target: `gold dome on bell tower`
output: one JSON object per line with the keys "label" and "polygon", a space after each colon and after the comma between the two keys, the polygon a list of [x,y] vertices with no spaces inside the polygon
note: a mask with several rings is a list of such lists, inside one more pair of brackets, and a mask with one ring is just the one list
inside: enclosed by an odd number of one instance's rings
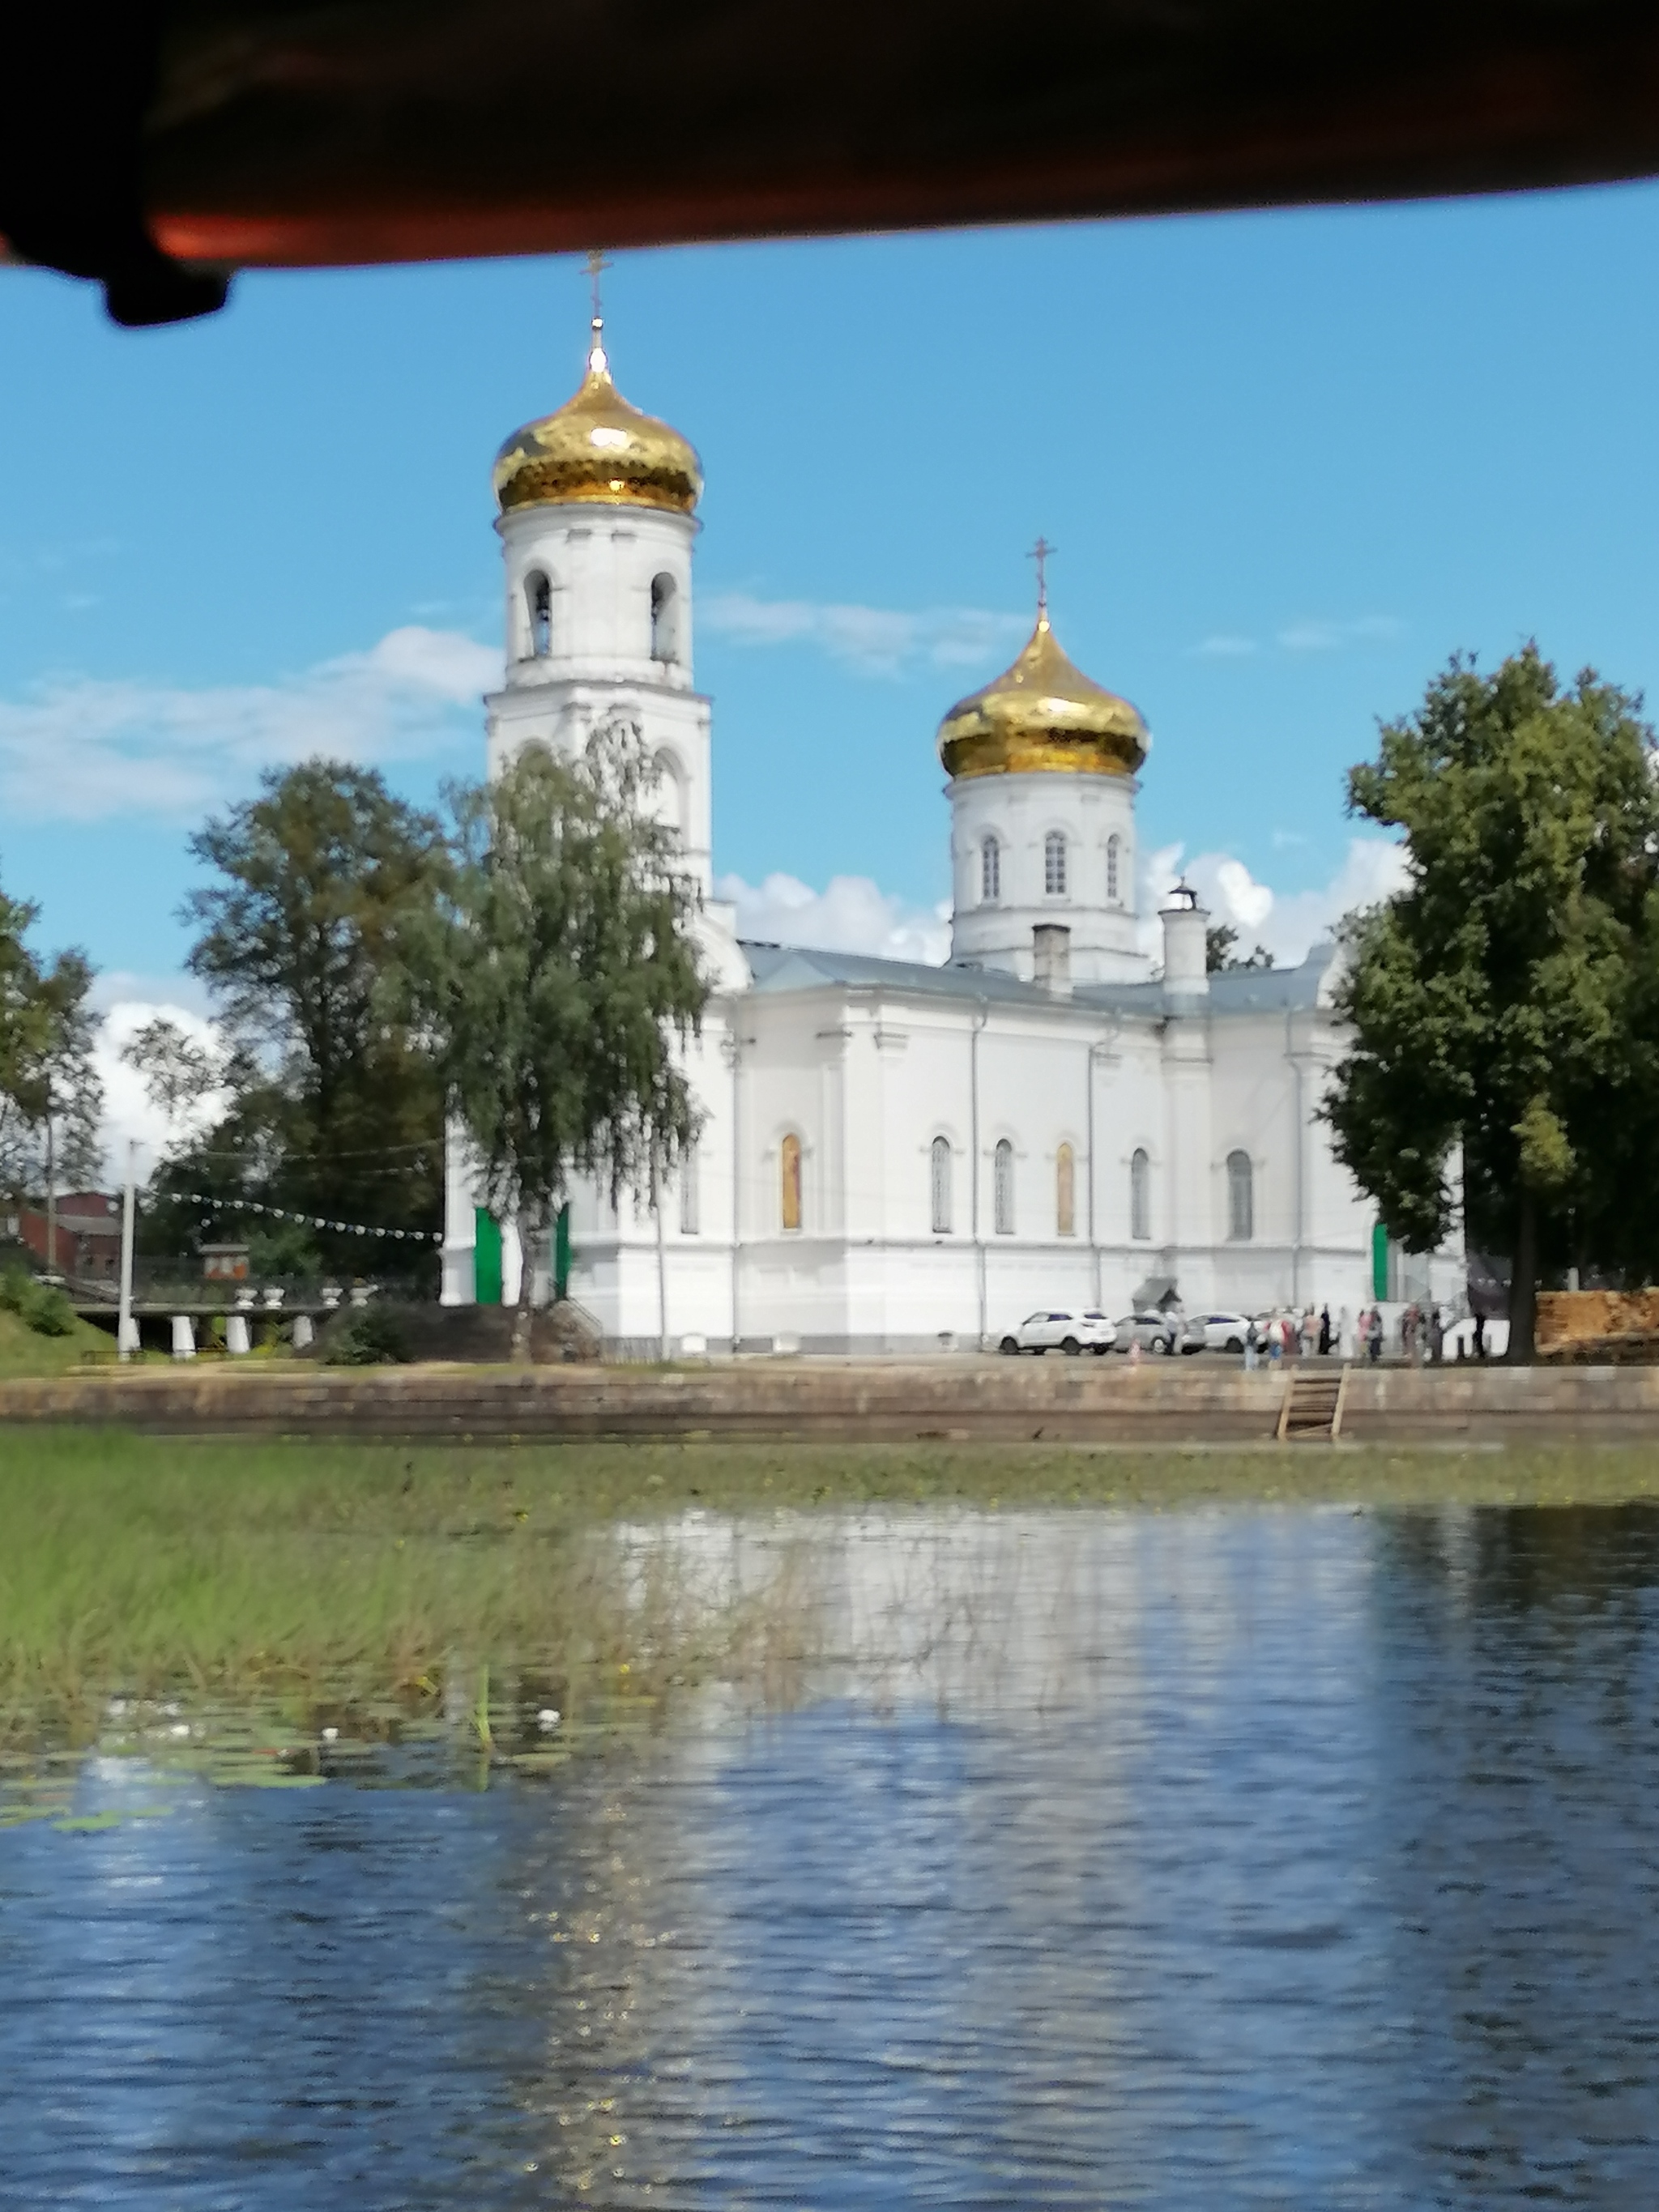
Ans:
{"label": "gold dome on bell tower", "polygon": [[501,447],[494,465],[492,483],[501,514],[538,504],[569,503],[646,507],[690,514],[704,488],[700,460],[693,447],[672,427],[632,406],[617,390],[603,343],[603,319],[595,308],[586,374],[578,392],[557,410],[515,431]]}
{"label": "gold dome on bell tower", "polygon": [[1032,635],[1006,671],[950,709],[939,726],[939,750],[947,774],[954,779],[1032,772],[1062,772],[1128,776],[1139,772],[1151,748],[1151,734],[1140,714],[1129,702],[1096,684],[1076,668],[1057,642],[1049,621],[1042,562],[1049,548],[1038,540],[1038,611]]}

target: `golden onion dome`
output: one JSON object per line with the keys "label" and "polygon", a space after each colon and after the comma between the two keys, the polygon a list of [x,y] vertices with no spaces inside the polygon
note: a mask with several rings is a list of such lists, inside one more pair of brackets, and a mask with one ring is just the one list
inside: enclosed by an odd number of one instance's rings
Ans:
{"label": "golden onion dome", "polygon": [[1044,602],[1040,602],[1036,624],[1030,638],[1010,667],[986,687],[953,705],[940,725],[939,744],[942,762],[951,778],[1042,771],[1124,775],[1138,772],[1151,749],[1151,734],[1133,704],[1099,686],[1077,670],[1055,641]]}
{"label": "golden onion dome", "polygon": [[635,409],[616,390],[602,343],[603,320],[595,315],[586,375],[577,393],[556,411],[518,430],[503,444],[494,465],[493,484],[501,513],[532,505],[564,502],[648,507],[688,514],[694,509],[703,489],[700,460],[693,447],[669,425]]}

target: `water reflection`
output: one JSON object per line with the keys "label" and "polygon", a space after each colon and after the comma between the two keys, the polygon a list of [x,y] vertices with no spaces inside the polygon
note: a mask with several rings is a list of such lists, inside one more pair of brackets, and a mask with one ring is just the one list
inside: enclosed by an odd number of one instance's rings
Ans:
{"label": "water reflection", "polygon": [[342,1784],[272,1794],[163,1781],[131,1759],[89,1762],[78,1787],[84,1812],[161,1807],[101,1832],[27,1826],[0,1837],[0,2202],[175,2207],[630,2205],[1326,2207],[1644,2203],[1659,2185],[1659,1922],[1655,1921],[1659,1516],[1636,1510],[1436,1514],[893,1515],[634,1532],[640,1547],[672,1542],[711,1587],[750,1587],[787,1559],[816,1661],[793,1679],[688,1696],[655,1737],[536,1781],[404,1791]]}

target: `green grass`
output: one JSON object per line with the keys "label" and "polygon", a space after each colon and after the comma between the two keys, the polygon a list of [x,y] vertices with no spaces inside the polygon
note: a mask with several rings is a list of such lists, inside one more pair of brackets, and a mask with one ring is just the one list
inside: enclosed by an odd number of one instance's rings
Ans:
{"label": "green grass", "polygon": [[52,1376],[93,1364],[112,1364],[115,1354],[113,1335],[77,1318],[71,1334],[57,1338],[40,1335],[28,1328],[18,1316],[0,1308],[0,1379]]}
{"label": "green grass", "polygon": [[1659,1496],[1659,1449],[1122,1450],[1044,1445],[594,1444],[505,1448],[176,1440],[64,1428],[0,1428],[0,1730],[93,1732],[110,1694],[155,1698],[179,1687],[201,1695],[434,1696],[458,1664],[503,1682],[527,1668],[562,1708],[592,1694],[653,1696],[671,1681],[711,1670],[750,1671],[789,1661],[804,1632],[784,1589],[718,1616],[662,1562],[643,1580],[625,1562],[613,1524],[693,1506],[723,1511],[961,1503],[998,1511],[1048,1504],[1173,1510],[1216,1504],[1591,1504]]}

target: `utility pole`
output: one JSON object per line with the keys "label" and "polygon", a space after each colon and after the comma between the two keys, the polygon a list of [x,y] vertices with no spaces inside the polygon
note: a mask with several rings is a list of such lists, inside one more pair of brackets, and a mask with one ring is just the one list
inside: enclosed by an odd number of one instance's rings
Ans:
{"label": "utility pole", "polygon": [[136,1328],[132,1319],[133,1255],[135,1218],[136,1140],[128,1140],[127,1167],[124,1194],[118,1336],[118,1358],[124,1362],[129,1358],[136,1346]]}
{"label": "utility pole", "polygon": [[55,1277],[57,1271],[56,1235],[57,1231],[55,1143],[55,1123],[50,1087],[47,1093],[46,1170],[46,1271],[49,1277]]}

